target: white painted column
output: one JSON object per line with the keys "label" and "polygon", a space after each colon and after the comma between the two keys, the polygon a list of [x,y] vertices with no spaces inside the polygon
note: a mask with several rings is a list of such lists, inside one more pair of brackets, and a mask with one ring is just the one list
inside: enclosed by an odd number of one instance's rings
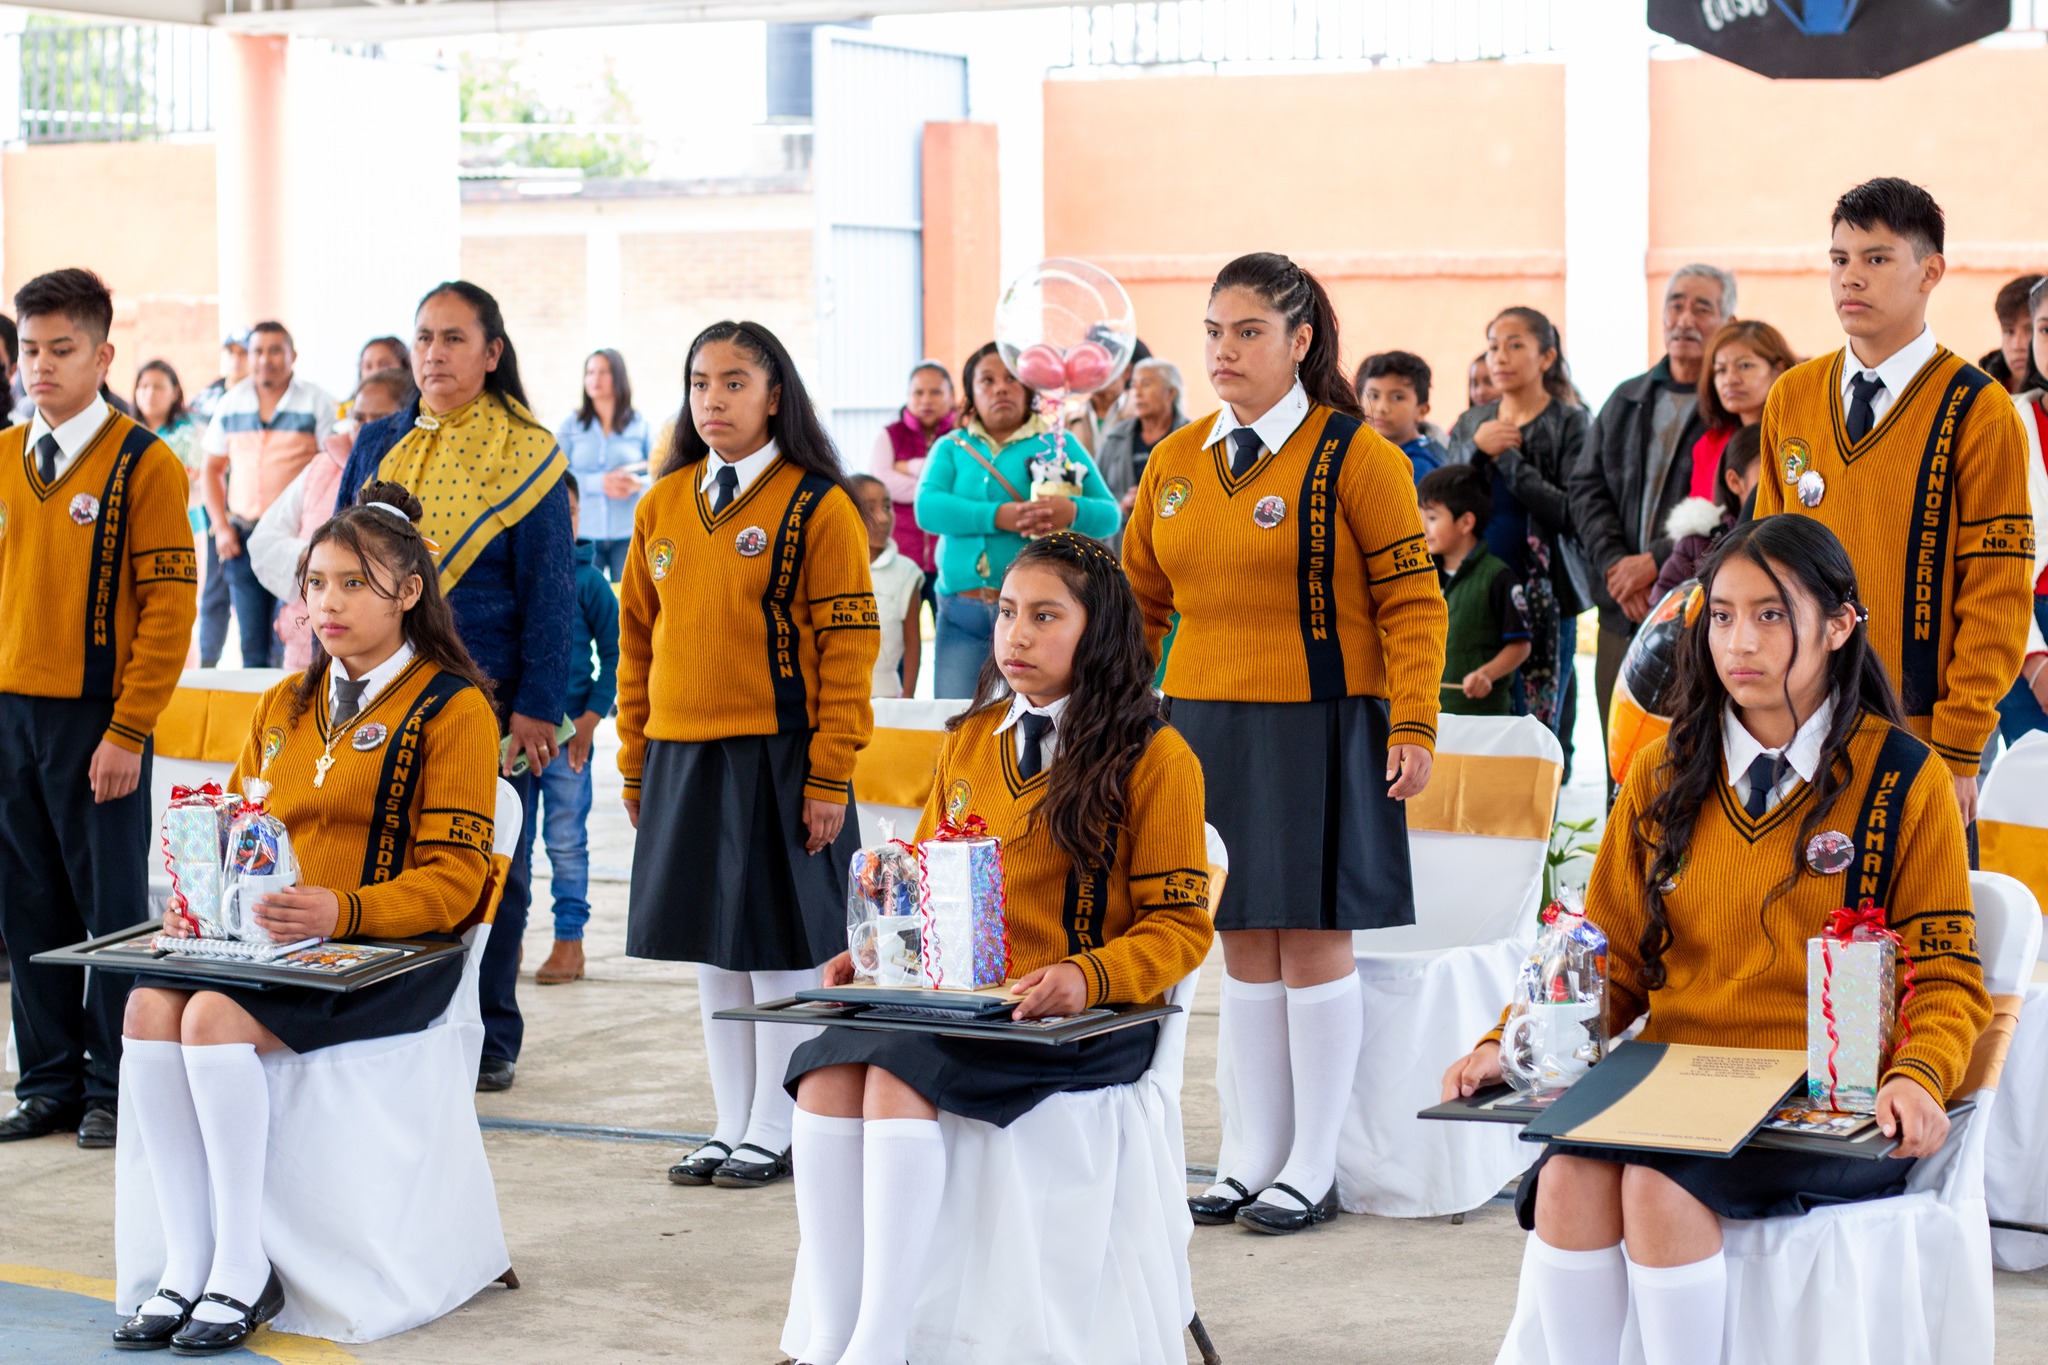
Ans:
{"label": "white painted column", "polygon": [[1566,308],[1563,325],[1566,353],[1582,392],[1597,409],[1618,382],[1646,369],[1649,158],[1648,76],[1651,35],[1645,23],[1644,0],[1573,0],[1566,6],[1565,175]]}
{"label": "white painted column", "polygon": [[618,229],[601,217],[592,224],[585,238],[586,310],[586,349],[616,348],[620,343],[623,292],[621,238]]}
{"label": "white painted column", "polygon": [[[21,76],[18,42],[19,34],[25,29],[29,11],[20,5],[0,5],[0,147],[12,147],[19,143],[22,133],[20,120]],[[5,255],[4,232],[0,232],[0,279],[5,277]],[[4,222],[4,192],[0,192],[0,222]],[[0,300],[8,314],[13,312],[11,300]],[[0,397],[0,408],[11,404],[11,397]],[[10,1066],[12,1036],[10,1031]]]}

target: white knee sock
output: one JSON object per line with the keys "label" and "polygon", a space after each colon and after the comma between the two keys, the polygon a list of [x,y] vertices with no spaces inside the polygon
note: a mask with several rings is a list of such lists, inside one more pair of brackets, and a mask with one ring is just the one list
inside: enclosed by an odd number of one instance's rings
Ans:
{"label": "white knee sock", "polygon": [[[1221,1007],[1229,1019],[1228,1037],[1238,1109],[1234,1117],[1240,1140],[1229,1169],[1218,1173],[1235,1179],[1255,1195],[1273,1180],[1286,1160],[1293,1136],[1293,1092],[1289,1061],[1289,1039],[1286,992],[1283,982],[1247,982],[1224,976]],[[1218,1182],[1205,1193],[1224,1198],[1240,1198],[1232,1187]]]}
{"label": "white knee sock", "polygon": [[1691,1264],[1661,1268],[1646,1267],[1628,1260],[1627,1275],[1643,1346],[1646,1365],[1719,1365],[1722,1356],[1727,1290],[1725,1254],[1717,1251],[1713,1256]]}
{"label": "white knee sock", "polygon": [[870,1120],[865,1126],[862,1262],[877,1272],[863,1275],[858,1323],[838,1365],[905,1365],[914,1307],[924,1285],[926,1259],[940,1210],[947,1158],[937,1120]]}
{"label": "white knee sock", "polygon": [[1532,1233],[1526,1265],[1547,1352],[1552,1365],[1617,1365],[1629,1298],[1629,1277],[1619,1245],[1585,1252],[1554,1248]]}
{"label": "white knee sock", "polygon": [[716,1111],[716,1126],[712,1138],[730,1148],[738,1146],[745,1132],[754,1095],[755,1061],[755,1027],[751,1023],[714,1020],[713,1015],[720,1010],[745,1007],[754,1003],[752,981],[747,973],[727,971],[707,964],[695,964],[707,1063]]}
{"label": "white knee sock", "polygon": [[[211,1193],[215,1249],[204,1292],[222,1294],[252,1307],[265,1287],[271,1267],[261,1243],[261,1220],[270,1110],[266,1076],[253,1044],[239,1043],[182,1048],[192,1101],[205,1149],[205,1168]],[[202,1303],[193,1316],[201,1321],[230,1322],[237,1319],[233,1309]]]}
{"label": "white knee sock", "polygon": [[[183,1046],[169,1041],[124,1039],[122,1066],[122,1099],[148,1153],[154,1191],[164,1234],[166,1262],[158,1284],[195,1303],[205,1287],[215,1248],[208,1182],[196,1176],[206,1169],[205,1149],[186,1072]],[[153,1296],[139,1311],[150,1315],[175,1316],[183,1311],[168,1301]]]}
{"label": "white knee sock", "polygon": [[[1351,1101],[1363,1029],[1360,983],[1354,971],[1332,982],[1285,991],[1294,1118],[1294,1139],[1288,1160],[1274,1182],[1287,1184],[1309,1200],[1321,1200],[1335,1180],[1337,1146],[1343,1119]],[[1267,1201],[1291,1209],[1297,1201],[1276,1190]]]}
{"label": "white knee sock", "polygon": [[797,1109],[793,1115],[794,1185],[800,1236],[796,1282],[808,1298],[810,1325],[806,1346],[795,1356],[804,1365],[837,1365],[854,1330],[862,1291],[863,1183],[864,1121],[857,1117],[829,1117]]}
{"label": "white knee sock", "polygon": [[[778,1155],[790,1146],[794,1101],[783,1085],[791,1056],[799,1045],[817,1035],[817,1027],[788,1024],[752,1025],[754,1032],[755,1073],[751,1105],[742,1141]],[[753,999],[763,1003],[790,997],[797,991],[819,985],[820,971],[811,970],[750,973]]]}

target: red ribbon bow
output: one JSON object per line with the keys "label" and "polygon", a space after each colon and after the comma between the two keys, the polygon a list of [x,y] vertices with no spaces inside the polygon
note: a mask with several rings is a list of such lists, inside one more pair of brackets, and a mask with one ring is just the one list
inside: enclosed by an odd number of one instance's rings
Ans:
{"label": "red ribbon bow", "polygon": [[934,840],[948,841],[978,839],[989,837],[985,820],[977,814],[969,814],[957,821],[950,816],[940,821],[930,838]]}
{"label": "red ribbon bow", "polygon": [[221,797],[224,793],[219,783],[210,781],[196,788],[175,784],[171,790],[171,800],[174,802],[186,800],[197,797]]}
{"label": "red ribbon bow", "polygon": [[1889,927],[1888,912],[1874,904],[1872,898],[1864,897],[1856,907],[1839,907],[1832,912],[1821,934],[1824,964],[1823,989],[1823,1012],[1830,1044],[1828,1058],[1828,1104],[1834,1108],[1838,1080],[1836,1061],[1839,1045],[1831,993],[1833,944],[1860,941],[1888,941],[1893,945],[1904,976],[1904,992],[1897,1009],[1901,1046],[1910,1040],[1910,1023],[1906,1013],[1915,992],[1913,967],[1900,935]]}

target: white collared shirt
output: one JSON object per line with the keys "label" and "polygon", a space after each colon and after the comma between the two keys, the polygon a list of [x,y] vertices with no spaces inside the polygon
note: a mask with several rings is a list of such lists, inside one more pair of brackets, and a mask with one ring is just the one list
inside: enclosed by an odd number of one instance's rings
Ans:
{"label": "white collared shirt", "polygon": [[1299,427],[1308,414],[1311,403],[1298,379],[1286,396],[1255,421],[1248,424],[1239,422],[1231,405],[1225,403],[1219,411],[1205,448],[1212,447],[1240,427],[1248,425],[1259,436],[1263,449],[1277,453]]}
{"label": "white collared shirt", "polygon": [[1766,810],[1773,808],[1799,781],[1811,782],[1816,775],[1822,747],[1832,716],[1832,698],[1823,701],[1819,708],[1798,729],[1790,744],[1781,750],[1767,748],[1756,739],[1738,717],[1732,703],[1724,709],[1723,737],[1727,779],[1739,804],[1746,804],[1750,792],[1749,767],[1761,755],[1783,756],[1784,761],[1775,787],[1766,797]]}
{"label": "white collared shirt", "polygon": [[85,408],[53,429],[38,407],[33,417],[27,439],[31,456],[43,434],[54,434],[59,450],[55,465],[55,476],[61,478],[72,462],[82,453],[110,416],[111,408],[97,392]]}
{"label": "white collared shirt", "polygon": [[1855,354],[1852,346],[1844,346],[1841,385],[1844,414],[1853,400],[1852,379],[1860,375],[1874,374],[1883,381],[1883,387],[1871,399],[1874,427],[1898,396],[1904,392],[1914,377],[1935,356],[1937,344],[1930,326],[1925,326],[1917,338],[1874,367],[1865,367]]}
{"label": "white collared shirt", "polygon": [[1045,733],[1040,743],[1041,771],[1048,769],[1056,756],[1059,745],[1058,720],[1069,698],[1063,696],[1044,707],[1032,707],[1022,695],[1013,695],[1013,699],[1005,719],[997,726],[996,733],[1002,734],[1016,727],[1016,747],[1019,760],[1023,758],[1026,739],[1024,732],[1018,723],[1025,714],[1035,714],[1050,718],[1054,724]]}
{"label": "white collared shirt", "polygon": [[700,486],[707,492],[715,492],[718,471],[730,465],[736,472],[737,484],[734,497],[743,495],[752,482],[775,460],[779,452],[774,440],[770,439],[761,449],[736,461],[729,461],[715,450],[711,451],[703,462],[705,469]]}
{"label": "white collared shirt", "polygon": [[[408,641],[402,641],[398,649],[386,660],[370,669],[362,678],[366,685],[358,705],[357,715],[368,710],[373,700],[404,668],[416,653]],[[339,699],[335,683],[344,673],[339,661],[332,661],[330,667],[330,715],[333,714]]]}

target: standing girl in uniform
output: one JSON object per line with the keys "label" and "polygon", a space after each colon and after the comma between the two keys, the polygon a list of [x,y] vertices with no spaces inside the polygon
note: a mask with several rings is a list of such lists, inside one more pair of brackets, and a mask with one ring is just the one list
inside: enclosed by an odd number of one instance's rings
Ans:
{"label": "standing girl in uniform", "polygon": [[[978,816],[1003,844],[1010,974],[1021,997],[1015,1018],[1070,1015],[1095,1006],[1155,1002],[1203,961],[1211,941],[1202,769],[1179,734],[1162,723],[1139,615],[1115,556],[1097,541],[1062,530],[1022,548],[1002,578],[992,648],[968,709],[951,721],[917,837],[930,838],[942,821]],[[791,1348],[802,1365],[902,1365],[946,1178],[939,1109],[1005,1127],[1053,1094],[1134,1083],[1149,1066],[1158,1036],[1156,1021],[1055,1048],[831,1027],[795,1052],[788,1077],[798,1103],[796,1189],[801,1236],[795,1292],[807,1296],[809,1339]],[[852,979],[851,961],[843,955],[826,969],[833,985]],[[1096,906],[1070,923],[1063,906]]]}
{"label": "standing girl in uniform", "polygon": [[[1673,728],[1638,753],[1609,820],[1586,895],[1587,917],[1609,936],[1608,1034],[1615,1036],[1647,1012],[1644,1041],[1803,1050],[1808,1036],[1808,943],[1839,909],[1870,901],[1902,939],[1915,987],[1903,1004],[1899,1044],[1875,1098],[1879,1128],[1902,1139],[1895,1156],[1912,1160],[1938,1151],[1950,1127],[1945,1110],[1991,1012],[1977,957],[1962,824],[1946,766],[1913,734],[1868,637],[1850,558],[1832,532],[1808,517],[1775,516],[1737,526],[1701,567],[1704,609],[1681,641]],[[1719,1365],[1727,1282],[1719,1220],[1798,1216],[1816,1204],[1877,1198],[1902,1188],[1911,1160],[1866,1160],[1745,1148],[1726,1160],[1553,1144],[1520,1184],[1516,1204],[1522,1226],[1536,1234],[1524,1267],[1552,1361],[1614,1365],[1632,1300],[1648,1365]],[[1501,1077],[1498,1028],[1445,1074],[1444,1098],[1470,1094]]]}
{"label": "standing girl in uniform", "polygon": [[779,340],[759,323],[716,322],[693,341],[686,364],[690,421],[679,425],[654,487],[640,500],[621,593],[618,722],[627,810],[639,828],[629,901],[628,954],[695,964],[717,1120],[714,1137],[668,1173],[676,1184],[758,1187],[787,1175],[791,1103],[780,1082],[802,1029],[714,1020],[716,1011],[779,999],[817,982],[817,969],[843,947],[847,868],[859,840],[851,793],[855,757],[871,735],[870,680],[879,645],[866,527],[793,363]]}
{"label": "standing girl in uniform", "polygon": [[[460,641],[428,544],[417,529],[421,503],[397,483],[371,482],[358,502],[315,532],[298,577],[315,639],[312,666],[266,691],[230,783],[236,790],[257,777],[272,784],[266,806],[285,824],[301,867],[301,884],[259,900],[256,919],[279,943],[312,937],[451,938],[482,918],[492,847],[499,745],[489,686]],[[261,1055],[286,1047],[296,1052],[422,1030],[446,1010],[462,974],[458,954],[355,992],[192,984],[179,978],[140,975],[125,1010],[122,1100],[148,1147],[166,1248],[159,1292],[113,1334],[116,1347],[205,1355],[231,1351],[282,1309],[283,1289],[260,1241],[271,1101]],[[405,832],[393,876],[381,845],[393,823]],[[164,920],[167,935],[189,934],[189,925],[175,913]],[[378,1170],[378,1153],[364,1152],[364,1170]]]}
{"label": "standing girl in uniform", "polygon": [[1350,1099],[1363,1025],[1351,932],[1414,922],[1404,800],[1423,791],[1430,770],[1448,616],[1425,545],[1409,457],[1368,428],[1338,361],[1337,320],[1321,284],[1284,256],[1260,252],[1229,263],[1212,286],[1206,324],[1208,376],[1226,406],[1162,439],[1147,465],[1124,542],[1124,558],[1155,655],[1174,613],[1181,617],[1162,681],[1174,722],[1203,763],[1211,822],[1232,854],[1233,870],[1216,913],[1225,953],[1224,1005],[1244,1138],[1219,1183],[1190,1203],[1196,1221],[1286,1234],[1336,1215],[1336,1139]]}

